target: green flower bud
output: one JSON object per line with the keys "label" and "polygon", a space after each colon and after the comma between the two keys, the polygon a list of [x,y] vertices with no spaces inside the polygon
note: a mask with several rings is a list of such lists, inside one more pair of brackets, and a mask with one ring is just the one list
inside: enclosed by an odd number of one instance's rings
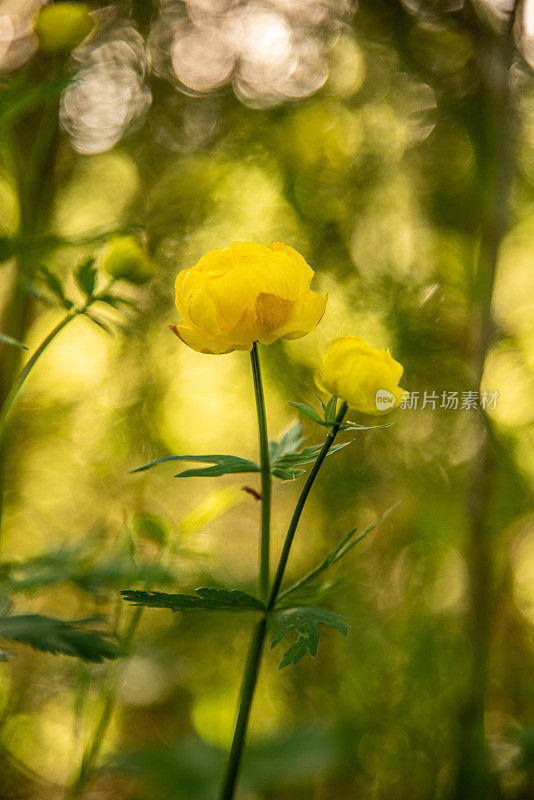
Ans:
{"label": "green flower bud", "polygon": [[101,266],[109,275],[118,280],[122,279],[140,285],[149,281],[154,273],[154,266],[145,250],[136,237],[129,235],[113,237],[103,250],[101,262]]}
{"label": "green flower bud", "polygon": [[85,39],[95,26],[95,20],[90,13],[88,7],[82,3],[64,1],[55,3],[42,7],[36,15],[34,22],[34,30],[43,51],[50,52],[70,51],[75,48]]}

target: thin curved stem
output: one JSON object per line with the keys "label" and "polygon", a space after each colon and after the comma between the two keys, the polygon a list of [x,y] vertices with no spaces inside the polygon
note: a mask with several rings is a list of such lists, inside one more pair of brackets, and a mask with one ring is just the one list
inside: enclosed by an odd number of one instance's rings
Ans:
{"label": "thin curved stem", "polygon": [[266,603],[269,593],[270,529],[271,505],[271,485],[272,481],[268,441],[266,413],[258,346],[255,341],[251,353],[251,361],[258,422],[261,478],[261,528],[259,578],[259,596]]}
{"label": "thin curved stem", "polygon": [[73,313],[69,312],[44,339],[25,365],[8,393],[0,411],[0,442],[2,438],[6,428],[8,416],[13,405],[27,378],[35,365],[49,345],[55,338],[81,311],[77,311]]}
{"label": "thin curved stem", "polygon": [[326,439],[322,449],[312,467],[299,497],[286,535],[270,595],[268,605],[269,611],[274,607],[282,581],[294,538],[306,501],[323,462],[333,444],[347,410],[347,404],[343,401],[338,412],[332,429]]}

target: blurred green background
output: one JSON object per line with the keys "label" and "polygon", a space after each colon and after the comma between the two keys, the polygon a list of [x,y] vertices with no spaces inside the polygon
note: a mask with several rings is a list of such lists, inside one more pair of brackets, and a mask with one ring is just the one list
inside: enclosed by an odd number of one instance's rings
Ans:
{"label": "blurred green background", "polygon": [[[326,630],[318,656],[278,673],[279,652],[265,654],[239,797],[243,800],[423,800],[534,797],[534,517],[532,511],[534,458],[534,3],[455,0],[206,0],[91,3],[98,27],[63,63],[40,51],[31,27],[39,1],[3,0],[0,4],[0,256],[0,329],[34,350],[64,313],[35,298],[39,264],[53,271],[78,301],[71,270],[86,256],[98,257],[109,234],[133,230],[143,237],[157,271],[148,286],[120,285],[133,308],[100,310],[114,336],[80,316],[51,344],[20,394],[3,447],[2,558],[0,589],[17,610],[71,619],[104,615],[111,630],[127,630],[132,613],[116,592],[134,586],[186,592],[200,585],[255,588],[259,506],[241,487],[259,484],[253,476],[174,480],[172,464],[137,476],[127,471],[164,453],[230,453],[257,459],[257,433],[248,357],[242,353],[208,357],[186,349],[165,327],[178,319],[173,303],[173,279],[208,250],[236,240],[283,240],[301,251],[316,271],[313,289],[331,292],[325,318],[312,336],[262,349],[271,438],[296,419],[289,399],[315,403],[312,374],[330,338],[357,334],[376,347],[388,347],[405,368],[403,387],[411,392],[499,391],[496,409],[401,408],[391,416],[392,428],[361,433],[354,444],[328,461],[310,499],[289,565],[288,579],[299,577],[354,526],[365,527],[398,499],[402,505],[345,560],[327,603],[353,624],[348,641]],[[77,796],[139,800],[208,800],[215,797],[231,735],[236,698],[252,620],[245,614],[175,614],[145,610],[129,658],[96,666],[11,645],[17,656],[0,663],[0,798],[64,798],[111,696],[116,705],[90,780]],[[276,482],[273,515],[275,558],[301,482]],[[4,397],[25,356],[0,343],[0,397]],[[305,423],[310,442],[320,440],[316,429]]]}

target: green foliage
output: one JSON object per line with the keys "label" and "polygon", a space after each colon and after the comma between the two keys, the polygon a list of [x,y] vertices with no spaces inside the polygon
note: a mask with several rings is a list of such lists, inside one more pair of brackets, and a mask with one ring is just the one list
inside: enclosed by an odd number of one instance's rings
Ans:
{"label": "green foliage", "polygon": [[291,631],[297,633],[297,639],[284,654],[278,668],[279,670],[296,663],[309,651],[314,659],[317,655],[321,635],[320,624],[330,627],[340,632],[344,637],[348,636],[350,628],[345,618],[330,610],[316,607],[300,607],[271,612],[268,618],[271,635],[271,649],[275,648]]}
{"label": "green foliage", "polygon": [[199,610],[244,611],[261,611],[265,608],[260,600],[240,590],[231,590],[212,588],[200,588],[195,590],[196,595],[178,594],[170,594],[154,591],[146,591],[124,590],[119,593],[123,599],[136,605],[158,608],[165,608],[172,611]]}
{"label": "green foliage", "polygon": [[248,460],[236,456],[226,455],[167,455],[156,459],[146,464],[131,471],[131,473],[135,473],[147,470],[162,463],[174,461],[189,461],[214,464],[210,467],[190,469],[180,473],[172,477],[211,477],[234,473],[242,473],[259,472],[260,469],[258,465]]}
{"label": "green foliage", "polygon": [[72,309],[74,303],[66,297],[62,283],[57,274],[43,264],[41,264],[38,269],[38,274],[43,280],[48,290],[49,290],[56,302],[60,306],[68,310]]}
{"label": "green foliage", "polygon": [[28,594],[44,588],[68,582],[84,592],[100,595],[115,591],[126,583],[154,583],[167,584],[174,580],[174,575],[167,569],[155,563],[137,562],[127,547],[107,559],[96,559],[94,550],[82,546],[74,547],[65,546],[24,561],[3,563],[0,568],[0,591],[6,595],[13,594]]}
{"label": "green foliage", "polygon": [[[290,405],[294,406],[309,419],[317,425],[327,428],[332,428],[335,423],[337,404],[338,397],[332,396],[326,404],[318,397],[323,409],[323,417],[312,407],[305,403],[290,401]],[[339,426],[339,432],[375,430],[374,429],[390,427],[392,423],[388,423],[369,426],[356,423],[350,421],[346,421]]]}
{"label": "green foliage", "polygon": [[[271,471],[273,475],[283,480],[293,480],[306,472],[301,467],[315,461],[323,446],[322,444],[315,445],[300,449],[302,444],[305,440],[301,437],[302,427],[301,422],[296,422],[284,435],[279,442],[269,442],[271,465]],[[332,455],[352,443],[346,442],[333,445],[330,449],[328,455]]]}
{"label": "green foliage", "polygon": [[75,271],[75,279],[80,289],[87,299],[88,300],[92,298],[96,287],[97,271],[94,265],[95,261],[94,258],[89,258],[81,263]]}
{"label": "green foliage", "polygon": [[[303,588],[312,581],[319,577],[320,574],[334,565],[356,545],[360,542],[382,522],[395,509],[400,505],[399,501],[388,508],[379,518],[364,529],[360,534],[356,528],[350,531],[336,548],[327,555],[320,564],[315,567],[302,578],[279,595],[279,602],[290,595],[297,593],[301,596]],[[320,588],[316,587],[315,591]]]}
{"label": "green foliage", "polygon": [[166,544],[168,536],[166,528],[161,519],[155,515],[148,512],[140,511],[135,514],[133,520],[133,528],[134,532],[138,537],[152,542],[161,546]]}
{"label": "green foliage", "polygon": [[27,346],[15,339],[7,335],[0,332],[0,342],[13,346],[17,347],[24,350],[28,350]]}
{"label": "green foliage", "polygon": [[23,614],[25,615],[0,616],[0,637],[8,641],[16,642],[28,645],[39,651],[54,654],[63,654],[79,658],[89,662],[100,663],[107,659],[116,659],[120,654],[119,648],[112,640],[97,632],[83,627],[86,621],[67,621],[37,614]]}

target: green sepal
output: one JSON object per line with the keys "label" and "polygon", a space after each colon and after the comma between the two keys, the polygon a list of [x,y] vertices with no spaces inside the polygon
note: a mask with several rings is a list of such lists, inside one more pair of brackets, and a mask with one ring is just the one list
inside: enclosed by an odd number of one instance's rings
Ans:
{"label": "green sepal", "polygon": [[328,609],[316,607],[299,607],[273,611],[268,616],[268,626],[272,637],[270,646],[272,650],[291,632],[297,633],[297,639],[284,654],[278,667],[279,671],[287,666],[295,664],[309,651],[314,659],[317,655],[321,635],[320,624],[333,628],[339,632],[345,637],[349,636],[350,626],[345,618]]}
{"label": "green sepal", "polygon": [[87,621],[67,621],[38,614],[26,614],[22,615],[0,616],[0,638],[10,641],[28,645],[36,650],[52,654],[63,654],[80,658],[85,661],[96,663],[102,663],[105,659],[112,660],[122,655],[116,643],[109,638],[97,632],[83,628]]}
{"label": "green sepal", "polygon": [[130,473],[135,473],[147,470],[162,463],[174,461],[188,461],[213,464],[210,467],[189,469],[172,477],[212,477],[227,474],[260,472],[260,467],[253,462],[239,457],[228,455],[218,455],[169,455],[160,457],[140,467],[131,470]]}
{"label": "green sepal", "polygon": [[265,611],[265,605],[258,599],[240,590],[232,590],[202,587],[195,590],[195,595],[181,594],[171,594],[154,591],[122,590],[119,594],[127,601],[136,605],[158,608],[165,608],[174,612],[190,610],[255,611]]}

